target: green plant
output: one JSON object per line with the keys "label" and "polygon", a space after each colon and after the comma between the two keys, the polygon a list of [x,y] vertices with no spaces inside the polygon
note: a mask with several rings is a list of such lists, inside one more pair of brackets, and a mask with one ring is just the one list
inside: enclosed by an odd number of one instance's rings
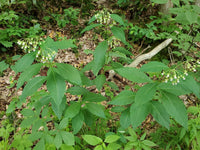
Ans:
{"label": "green plant", "polygon": [[[67,9],[64,9],[64,10],[63,14],[51,14],[53,18],[53,21],[54,19],[57,23],[58,27],[63,28],[65,28],[67,23],[68,24],[76,25],[78,24],[77,19],[78,19],[79,9],[74,9],[71,7]],[[47,21],[51,20],[50,19],[50,18],[51,17],[47,16],[43,18]]]}
{"label": "green plant", "polygon": [[137,150],[142,150],[142,149],[146,150],[150,150],[152,146],[153,147],[158,146],[155,143],[149,140],[145,140],[146,134],[145,132],[139,139],[138,136],[135,131],[131,128],[129,126],[128,131],[128,132],[130,136],[126,136],[124,137],[128,140],[128,144],[127,142],[124,148],[124,150],[130,150],[134,148]]}
{"label": "green plant", "polygon": [[100,138],[96,136],[92,135],[82,135],[82,138],[90,145],[94,146],[94,150],[117,150],[121,148],[121,145],[116,143],[120,138],[120,136],[113,134],[109,135],[106,136],[104,141]]}

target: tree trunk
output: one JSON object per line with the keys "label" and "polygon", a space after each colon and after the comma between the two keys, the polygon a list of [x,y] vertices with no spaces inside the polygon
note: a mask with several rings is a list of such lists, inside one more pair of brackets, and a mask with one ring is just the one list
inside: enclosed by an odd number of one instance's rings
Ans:
{"label": "tree trunk", "polygon": [[196,5],[200,7],[200,0],[196,0],[195,2],[195,6]]}
{"label": "tree trunk", "polygon": [[[169,9],[173,7],[173,4],[171,0],[167,0],[169,1],[165,4],[162,4],[160,10],[160,11],[162,14],[164,16],[169,14]],[[198,1],[200,0],[196,0]]]}

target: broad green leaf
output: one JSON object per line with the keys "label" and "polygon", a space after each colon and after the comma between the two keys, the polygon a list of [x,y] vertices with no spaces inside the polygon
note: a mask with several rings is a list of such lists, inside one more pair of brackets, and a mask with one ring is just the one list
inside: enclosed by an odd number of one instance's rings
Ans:
{"label": "broad green leaf", "polygon": [[151,147],[156,146],[158,146],[153,142],[148,140],[144,140],[143,142],[142,140],[142,144],[144,144]]}
{"label": "broad green leaf", "polygon": [[101,26],[103,25],[101,24],[92,24],[88,26],[83,30],[82,29],[81,34],[85,32],[86,31],[88,31],[96,27]]}
{"label": "broad green leaf", "polygon": [[[104,150],[102,145],[98,145],[93,149],[96,150]],[[108,150],[108,149],[107,148],[107,150]]]}
{"label": "broad green leaf", "polygon": [[140,124],[141,126],[141,124],[145,119],[150,112],[150,103],[146,103],[142,105],[139,105],[138,107],[138,105],[134,103],[134,104],[131,105],[130,110],[130,119],[133,129],[136,129]]}
{"label": "broad green leaf", "polygon": [[107,84],[114,90],[119,91],[119,89],[117,85],[115,84],[117,83],[111,82],[106,82],[106,84]]}
{"label": "broad green leaf", "polygon": [[2,72],[8,68],[10,66],[4,62],[6,61],[1,61],[0,64],[0,72]]}
{"label": "broad green leaf", "polygon": [[86,89],[82,87],[75,86],[70,88],[66,91],[69,93],[73,95],[84,95],[88,93],[89,91]]}
{"label": "broad green leaf", "polygon": [[54,143],[57,149],[59,149],[62,144],[62,138],[60,132],[57,132],[57,133],[54,139]]}
{"label": "broad green leaf", "polygon": [[21,112],[24,117],[30,117],[34,116],[34,111],[30,109],[23,109]]}
{"label": "broad green leaf", "polygon": [[35,141],[39,139],[43,136],[43,133],[41,132],[33,132],[33,134],[32,132],[28,138],[29,140],[34,141]]}
{"label": "broad green leaf", "polygon": [[186,80],[180,82],[179,84],[183,86],[183,87],[188,89],[193,93],[199,98],[200,98],[200,87],[197,83],[192,76],[188,76],[186,79]]}
{"label": "broad green leaf", "polygon": [[133,141],[136,141],[138,137],[137,136],[136,132],[130,127],[128,129],[128,133],[130,134],[133,139]]}
{"label": "broad green leaf", "polygon": [[65,117],[70,118],[72,118],[76,116],[79,112],[81,108],[81,103],[77,102],[75,102],[71,104],[67,109],[65,113]]}
{"label": "broad green leaf", "polygon": [[96,86],[99,92],[102,88],[104,86],[102,85],[106,82],[106,78],[105,75],[98,75],[95,80],[96,81],[94,81]]}
{"label": "broad green leaf", "polygon": [[131,124],[130,119],[130,109],[127,108],[125,111],[123,111],[120,117],[120,123],[121,127],[125,128],[124,129],[128,128]]}
{"label": "broad green leaf", "polygon": [[117,47],[111,50],[116,51],[118,51],[126,55],[134,55],[129,51],[127,50],[123,47]]}
{"label": "broad green leaf", "polygon": [[82,135],[82,138],[89,144],[93,146],[97,145],[103,142],[102,139],[96,136],[92,135]]}
{"label": "broad green leaf", "polygon": [[75,143],[74,135],[72,133],[64,131],[60,131],[62,132],[60,133],[63,140],[65,144],[71,146],[69,145],[74,145]]}
{"label": "broad green leaf", "polygon": [[119,25],[121,25],[125,26],[124,22],[120,16],[116,14],[111,14],[110,17],[117,22],[121,24]]}
{"label": "broad green leaf", "polygon": [[180,0],[172,0],[172,3],[176,5],[177,6],[181,5],[180,4]]}
{"label": "broad green leaf", "polygon": [[158,90],[166,91],[165,92],[171,93],[177,96],[188,94],[191,92],[191,91],[185,88],[181,85],[180,84],[174,85],[173,85],[170,83],[161,83],[157,86]]}
{"label": "broad green leaf", "polygon": [[94,80],[90,80],[82,71],[80,74],[81,75],[82,85],[89,86],[95,85],[94,84]]}
{"label": "broad green leaf", "polygon": [[117,96],[113,98],[111,102],[109,102],[109,104],[116,105],[125,105],[130,104],[134,102],[135,93],[131,91],[125,90],[123,91],[117,95]]}
{"label": "broad green leaf", "polygon": [[106,52],[108,48],[108,45],[106,41],[104,41],[100,43],[99,44],[96,48],[94,52],[94,62],[93,69],[92,69],[95,76],[97,76],[98,73],[100,69],[104,66],[105,62],[105,58]]}
{"label": "broad green leaf", "polygon": [[32,128],[32,133],[35,132],[37,132],[40,127],[44,125],[45,125],[43,120],[39,119],[38,119],[33,123]]}
{"label": "broad green leaf", "polygon": [[13,46],[13,42],[6,41],[0,40],[0,43],[4,46],[8,48],[8,47],[12,47]]}
{"label": "broad green leaf", "polygon": [[129,58],[124,54],[118,51],[114,52],[109,52],[109,56],[112,57],[117,57],[127,59]]}
{"label": "broad green leaf", "polygon": [[33,62],[35,58],[35,53],[29,53],[25,55],[23,57],[17,61],[13,67],[11,67],[16,73],[21,72],[29,68],[30,66]]}
{"label": "broad green leaf", "polygon": [[116,135],[110,135],[106,136],[106,137],[104,142],[108,143],[112,143],[118,141],[116,140],[120,139],[120,136]]}
{"label": "broad green leaf", "polygon": [[39,64],[34,64],[32,65],[22,73],[21,74],[18,80],[17,85],[17,89],[19,89],[24,83],[24,82],[29,80],[30,79],[39,72],[41,67],[42,67],[42,63],[37,63]]}
{"label": "broad green leaf", "polygon": [[107,150],[119,150],[122,146],[122,145],[115,143],[109,143],[107,146]]}
{"label": "broad green leaf", "polygon": [[62,144],[61,146],[61,150],[76,150],[72,147],[74,146],[69,146],[65,144]]}
{"label": "broad green leaf", "polygon": [[116,72],[123,77],[124,77],[131,81],[139,83],[149,82],[153,82],[151,80],[146,74],[135,68],[129,67],[122,67],[124,68],[115,69]]}
{"label": "broad green leaf", "polygon": [[111,27],[111,30],[114,36],[118,39],[119,39],[124,43],[126,43],[125,33],[124,33],[123,29],[115,26]]}
{"label": "broad green leaf", "polygon": [[170,117],[168,113],[165,109],[165,108],[160,102],[156,101],[152,101],[151,104],[151,113],[156,121],[160,124],[168,129],[169,129],[170,119]]}
{"label": "broad green leaf", "polygon": [[24,89],[20,98],[20,100],[22,100],[26,98],[26,97],[31,95],[36,92],[38,88],[40,88],[43,83],[45,82],[46,78],[45,76],[38,76],[40,77],[36,77],[29,81],[24,88]]}
{"label": "broad green leaf", "polygon": [[100,105],[93,103],[86,103],[87,110],[91,113],[97,116],[104,118],[106,118],[104,112],[104,111],[101,105]]}
{"label": "broad green leaf", "polygon": [[100,94],[98,94],[91,92],[86,93],[83,97],[83,101],[97,102],[100,102],[105,100],[108,99]]}
{"label": "broad green leaf", "polygon": [[165,4],[169,1],[167,0],[150,0],[153,2],[157,4]]}
{"label": "broad green leaf", "polygon": [[24,119],[23,120],[20,125],[21,128],[25,128],[29,127],[34,123],[36,118],[32,117]]}
{"label": "broad green leaf", "polygon": [[50,93],[51,96],[54,100],[56,104],[56,105],[60,105],[65,92],[66,86],[65,80],[58,74],[54,71],[52,70],[48,76],[47,81],[47,88]]}
{"label": "broad green leaf", "polygon": [[56,41],[55,45],[56,43],[56,48],[59,49],[64,49],[73,48],[77,46],[73,44],[73,40],[69,39],[65,40],[59,41]]}
{"label": "broad green leaf", "polygon": [[162,91],[163,98],[162,96],[162,101],[163,105],[168,113],[179,123],[185,128],[187,129],[187,121],[188,123],[187,111],[184,104],[183,103],[176,95],[172,95],[171,93],[163,92]]}
{"label": "broad green leaf", "polygon": [[82,126],[84,122],[84,116],[82,112],[79,112],[78,116],[77,114],[73,119],[72,117],[72,122],[73,134],[75,134],[79,132],[82,127]]}
{"label": "broad green leaf", "polygon": [[111,110],[113,112],[121,112],[125,110],[127,108],[120,106],[115,106],[117,107],[112,107]]}
{"label": "broad green leaf", "polygon": [[137,92],[135,96],[135,103],[139,105],[141,105],[148,102],[153,99],[154,96],[156,92],[157,88],[157,83],[151,83],[147,84],[141,87]]}
{"label": "broad green leaf", "polygon": [[81,77],[79,71],[75,68],[72,66],[68,64],[58,63],[56,63],[57,69],[58,72],[60,76],[61,76],[66,80],[71,83],[77,85],[82,85]]}
{"label": "broad green leaf", "polygon": [[168,66],[160,62],[154,61],[152,61],[148,63],[143,65],[140,69],[141,71],[146,72],[162,72],[160,71],[164,70],[168,68]]}
{"label": "broad green leaf", "polygon": [[66,103],[66,97],[64,96],[60,105],[57,105],[53,99],[51,97],[51,103],[52,105],[51,106],[55,114],[58,118],[59,119],[61,119],[64,109],[65,111]]}
{"label": "broad green leaf", "polygon": [[68,118],[63,118],[60,123],[59,125],[59,129],[65,129],[67,127],[68,123]]}
{"label": "broad green leaf", "polygon": [[43,138],[36,144],[36,146],[32,149],[35,150],[45,150],[45,142]]}
{"label": "broad green leaf", "polygon": [[186,11],[185,13],[186,17],[190,24],[197,23],[197,20],[199,16],[200,15],[193,11]]}

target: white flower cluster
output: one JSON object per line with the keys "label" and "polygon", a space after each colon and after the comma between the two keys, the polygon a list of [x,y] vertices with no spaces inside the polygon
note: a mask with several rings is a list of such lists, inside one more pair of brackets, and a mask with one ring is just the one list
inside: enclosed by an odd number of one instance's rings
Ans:
{"label": "white flower cluster", "polygon": [[185,77],[189,75],[188,74],[186,70],[185,69],[184,73],[180,73],[178,72],[174,69],[170,70],[165,72],[164,70],[161,74],[163,77],[164,75],[164,81],[165,83],[170,82],[173,84],[171,85],[177,85],[180,81],[181,79],[184,80],[187,78]]}
{"label": "white flower cluster", "polygon": [[51,51],[51,53],[40,50],[39,49],[37,55],[36,53],[36,57],[37,59],[40,55],[41,57],[41,59],[40,59],[42,63],[46,63],[52,61],[53,59],[56,55],[57,54],[56,51]]}
{"label": "white flower cluster", "polygon": [[38,46],[38,44],[40,44],[42,40],[42,38],[29,38],[22,40],[18,40],[17,43],[26,53],[29,53],[33,51],[34,52],[37,50]]}
{"label": "white flower cluster", "polygon": [[200,67],[200,59],[196,60],[192,60],[188,61],[185,62],[185,69],[191,72],[196,72],[197,71],[197,67]]}
{"label": "white flower cluster", "polygon": [[114,37],[109,38],[108,40],[108,44],[110,48],[114,48],[120,46],[120,41],[113,36]]}
{"label": "white flower cluster", "polygon": [[117,24],[116,23],[111,17],[111,14],[105,9],[103,10],[102,10],[98,13],[95,15],[95,19],[96,18],[98,23],[103,24],[110,25],[112,28],[112,26]]}

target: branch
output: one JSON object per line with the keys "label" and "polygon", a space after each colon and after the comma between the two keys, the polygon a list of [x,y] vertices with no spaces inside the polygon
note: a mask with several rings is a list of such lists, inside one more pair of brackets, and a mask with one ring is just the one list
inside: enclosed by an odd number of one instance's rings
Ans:
{"label": "branch", "polygon": [[[125,67],[137,67],[138,64],[144,60],[149,59],[150,59],[155,55],[160,52],[160,51],[166,47],[172,42],[172,38],[168,38],[170,39],[167,39],[157,46],[152,50],[149,52],[145,54],[143,54],[139,56],[130,64]],[[108,80],[113,78],[113,77],[115,74],[114,70],[110,70],[109,73],[109,75]]]}
{"label": "branch", "polygon": [[145,54],[143,54],[138,57],[130,64],[125,67],[137,67],[138,64],[144,60],[149,59],[150,59],[155,55],[160,52],[160,51],[166,47],[172,42],[172,38],[168,39],[164,41],[160,44],[154,48],[154,49],[149,52]]}

